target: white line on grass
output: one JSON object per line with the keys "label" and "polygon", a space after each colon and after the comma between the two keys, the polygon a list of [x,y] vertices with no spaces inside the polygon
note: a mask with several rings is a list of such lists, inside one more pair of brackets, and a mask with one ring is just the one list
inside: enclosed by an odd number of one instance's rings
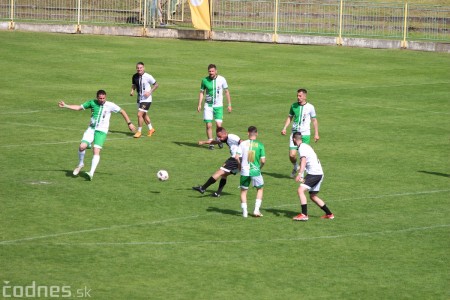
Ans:
{"label": "white line on grass", "polygon": [[407,232],[430,230],[450,227],[450,224],[442,224],[444,225],[439,225],[423,227],[415,227],[396,230],[391,230],[372,232],[367,232],[339,235],[331,235],[307,237],[281,238],[274,239],[254,240],[244,239],[246,240],[211,240],[189,241],[178,241],[156,242],[148,241],[150,242],[95,242],[87,243],[83,242],[79,243],[56,243],[34,244],[35,245],[42,245],[46,246],[50,245],[69,246],[123,246],[146,245],[168,245],[191,244],[220,244],[243,243],[256,243],[279,242],[301,241],[308,240],[331,239],[335,239],[357,237],[365,237],[377,235],[395,234]]}
{"label": "white line on grass", "polygon": [[[80,142],[80,140],[75,140],[77,141],[72,141],[54,142],[32,143],[26,144],[26,147],[33,146],[47,146],[51,145],[68,144],[76,143],[79,144]],[[0,148],[7,148],[22,147],[25,145],[21,144],[11,144],[9,145],[0,145]],[[134,138],[131,136],[127,137],[121,138],[108,138],[108,141],[121,140],[130,139]]]}
{"label": "white line on grass", "polygon": [[[68,235],[72,235],[91,232],[110,230],[137,226],[158,224],[173,221],[196,218],[200,217],[200,215],[192,215],[194,216],[175,218],[163,220],[147,222],[135,224],[117,225],[106,227],[97,228],[75,231],[65,232],[32,237],[28,237],[19,239],[11,240],[0,241],[0,245],[4,245],[36,240],[62,236]],[[449,192],[450,190],[433,190],[431,191],[427,191],[411,193],[406,193],[388,194],[372,196],[335,200],[336,201],[347,201],[365,199],[373,199],[387,197],[396,197],[412,195],[429,194],[434,193],[445,192]],[[162,244],[167,244],[188,243],[186,242],[152,242],[155,244],[161,243]],[[288,204],[284,205],[274,206],[266,209],[297,205],[299,204]],[[442,225],[439,227],[446,227],[450,225]],[[425,228],[436,228],[434,227],[422,227]],[[202,215],[203,216],[207,216],[210,214]],[[359,235],[365,235],[363,233]]]}
{"label": "white line on grass", "polygon": [[30,241],[39,239],[43,239],[62,236],[93,232],[111,230],[125,228],[140,226],[147,225],[151,225],[164,223],[183,220],[188,219],[197,218],[199,215],[194,215],[192,216],[184,217],[167,219],[163,220],[146,222],[134,224],[119,225],[115,225],[107,227],[89,229],[74,231],[58,233],[46,235],[10,240],[0,241],[0,245],[10,244],[14,243]]}
{"label": "white line on grass", "polygon": [[6,111],[0,112],[0,115],[4,115],[19,114],[23,114],[36,113],[45,111],[49,111],[47,110],[34,110],[32,111]]}
{"label": "white line on grass", "polygon": [[83,133],[83,130],[75,128],[72,127],[72,128],[59,127],[55,128],[48,125],[42,125],[30,124],[14,122],[5,122],[1,124],[4,124],[13,125],[17,127],[17,126],[21,126],[37,128],[45,128],[49,130],[50,131],[55,131],[56,128],[59,131],[63,131],[61,130],[68,131],[77,131]]}

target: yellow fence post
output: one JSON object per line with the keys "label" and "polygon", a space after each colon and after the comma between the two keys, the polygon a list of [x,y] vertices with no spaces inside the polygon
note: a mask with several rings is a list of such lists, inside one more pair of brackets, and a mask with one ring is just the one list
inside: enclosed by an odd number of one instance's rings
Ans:
{"label": "yellow fence post", "polygon": [[404,18],[403,36],[403,39],[401,44],[401,48],[406,49],[407,47],[406,34],[407,36],[407,27],[408,9],[408,2],[406,1],[405,0]]}
{"label": "yellow fence post", "polygon": [[343,44],[342,35],[343,11],[343,0],[341,0],[340,3],[339,20],[339,35],[336,40],[336,44],[340,46],[344,45]]}
{"label": "yellow fence post", "polygon": [[272,39],[274,43],[277,43],[278,41],[278,33],[277,35],[278,27],[278,16],[279,4],[279,0],[275,0],[275,5],[274,22],[274,33]]}
{"label": "yellow fence post", "polygon": [[15,29],[14,16],[14,0],[11,0],[10,3],[10,21],[8,25],[8,29],[10,30],[14,30]]}

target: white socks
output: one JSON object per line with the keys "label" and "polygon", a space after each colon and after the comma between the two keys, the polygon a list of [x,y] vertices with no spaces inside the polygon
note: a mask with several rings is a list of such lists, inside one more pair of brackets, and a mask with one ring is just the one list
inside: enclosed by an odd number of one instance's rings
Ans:
{"label": "white socks", "polygon": [[148,129],[151,130],[153,128],[150,122],[148,125]]}
{"label": "white socks", "polygon": [[84,165],[85,150],[81,151],[79,151],[78,154],[79,158],[79,162],[78,166],[80,166]]}
{"label": "white socks", "polygon": [[255,204],[254,214],[259,214],[260,212],[260,208],[262,203],[262,199],[256,199]]}
{"label": "white socks", "polygon": [[98,165],[100,160],[100,156],[98,155],[94,155],[92,159],[92,163],[90,172],[89,173],[93,176],[96,169]]}
{"label": "white socks", "polygon": [[243,217],[247,218],[248,217],[247,204],[248,203],[241,203],[242,213],[243,213]]}
{"label": "white socks", "polygon": [[[260,208],[262,203],[262,199],[256,199],[255,203],[254,214],[255,215],[260,215]],[[247,218],[248,216],[248,214],[247,203],[241,203],[241,205],[243,217]]]}

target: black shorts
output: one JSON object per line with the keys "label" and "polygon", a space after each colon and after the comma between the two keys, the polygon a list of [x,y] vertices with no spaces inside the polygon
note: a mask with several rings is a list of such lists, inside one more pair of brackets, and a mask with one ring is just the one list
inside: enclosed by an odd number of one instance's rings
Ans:
{"label": "black shorts", "polygon": [[238,167],[239,169],[239,164],[237,160],[235,158],[231,157],[227,159],[220,169],[228,173],[232,173],[234,175],[238,173],[239,172]]}
{"label": "black shorts", "polygon": [[143,102],[139,104],[139,106],[138,110],[141,111],[147,112],[149,109],[152,103],[153,102]]}
{"label": "black shorts", "polygon": [[323,175],[315,175],[307,174],[305,178],[304,177],[305,182],[303,184],[309,187],[309,193],[312,194],[316,194],[318,193],[320,189],[320,185],[323,178]]}

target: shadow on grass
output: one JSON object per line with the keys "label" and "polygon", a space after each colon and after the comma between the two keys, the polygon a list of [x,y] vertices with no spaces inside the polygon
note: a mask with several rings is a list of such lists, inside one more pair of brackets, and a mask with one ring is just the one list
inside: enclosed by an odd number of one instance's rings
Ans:
{"label": "shadow on grass", "polygon": [[427,174],[432,175],[440,176],[450,178],[450,174],[448,174],[437,172],[429,171],[419,170],[418,172]]}
{"label": "shadow on grass", "polygon": [[123,131],[109,130],[109,134],[110,133],[120,134],[128,136],[132,136],[135,134],[129,131]]}
{"label": "shadow on grass", "polygon": [[[199,148],[202,146],[200,146],[196,143],[191,142],[187,142],[173,141],[173,143],[179,146],[186,146]],[[205,149],[207,149],[206,147]]]}
{"label": "shadow on grass", "polygon": [[205,210],[208,212],[211,212],[224,214],[236,216],[240,216],[242,215],[240,211],[237,211],[229,209],[223,209],[215,207],[209,207]]}
{"label": "shadow on grass", "polygon": [[79,177],[84,178],[87,180],[90,180],[85,171],[81,171],[78,175],[73,175],[73,170],[63,170],[61,171],[65,172],[65,176],[68,177],[75,178]]}
{"label": "shadow on grass", "polygon": [[[179,146],[185,146],[199,148],[199,149],[211,151],[208,147],[208,145],[198,145],[198,143],[188,142],[173,141],[173,143]],[[221,149],[216,144],[214,149],[219,150]]]}
{"label": "shadow on grass", "polygon": [[225,192],[222,192],[220,197],[212,197],[212,194],[217,191],[215,190],[207,189],[204,194],[202,194],[199,192],[191,188],[187,189],[182,189],[185,190],[189,190],[193,192],[193,195],[197,195],[199,199],[200,198],[204,198],[219,199],[224,196],[226,196],[233,195],[233,194]]}
{"label": "shadow on grass", "polygon": [[289,175],[276,173],[264,172],[262,172],[263,176],[265,175],[270,176],[275,178],[279,178],[292,179]]}
{"label": "shadow on grass", "polygon": [[65,176],[68,177],[75,177],[73,178],[78,177],[73,175],[73,170],[63,170],[61,171],[65,172]]}
{"label": "shadow on grass", "polygon": [[264,209],[262,210],[273,214],[274,216],[279,217],[285,217],[291,219],[299,213],[299,212],[287,210],[276,209],[272,209],[268,208],[270,209]]}
{"label": "shadow on grass", "polygon": [[[81,172],[77,175],[73,175],[73,170],[62,170],[62,172],[65,172],[65,176],[67,177],[76,178],[78,177],[83,178],[87,181],[91,181],[88,175],[87,176],[87,171],[79,171]],[[98,172],[95,174],[100,173],[100,174],[103,172]],[[105,174],[109,174],[107,173],[102,173]]]}

